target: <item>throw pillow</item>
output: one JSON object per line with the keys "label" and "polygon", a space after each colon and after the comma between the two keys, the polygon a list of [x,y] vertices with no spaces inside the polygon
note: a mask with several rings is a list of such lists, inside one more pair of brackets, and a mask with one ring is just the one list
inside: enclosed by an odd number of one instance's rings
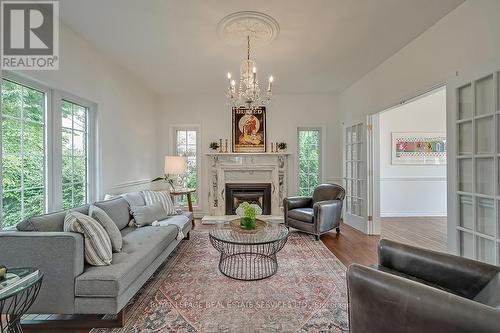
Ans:
{"label": "throw pillow", "polygon": [[142,193],[144,197],[147,206],[156,204],[160,202],[167,215],[174,215],[175,213],[174,207],[169,191],[159,191],[143,190]]}
{"label": "throw pillow", "polygon": [[161,203],[159,202],[152,205],[142,206],[131,206],[131,212],[133,216],[135,221],[135,225],[139,227],[150,225],[156,221],[162,220],[168,217],[168,215],[165,211]]}
{"label": "throw pillow", "polygon": [[84,247],[85,259],[88,264],[95,266],[111,265],[112,255],[112,250],[110,238],[102,226],[96,220],[91,217],[75,211],[68,211],[65,217],[64,226],[64,231],[81,233],[84,237]]}
{"label": "throw pillow", "polygon": [[113,252],[121,252],[123,244],[122,236],[118,228],[113,220],[107,215],[105,211],[98,207],[93,205],[91,205],[89,209],[89,216],[96,220],[103,227],[107,233],[110,239],[112,247]]}

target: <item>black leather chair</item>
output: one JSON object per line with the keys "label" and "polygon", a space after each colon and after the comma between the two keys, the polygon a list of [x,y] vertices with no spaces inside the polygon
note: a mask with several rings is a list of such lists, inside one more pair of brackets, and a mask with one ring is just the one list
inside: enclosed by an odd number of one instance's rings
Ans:
{"label": "black leather chair", "polygon": [[308,233],[315,235],[316,240],[319,240],[320,235],[336,228],[337,232],[340,232],[340,225],[343,201],[345,196],[345,191],[342,186],[333,184],[323,184],[316,187],[312,197],[289,197],[284,199],[284,217],[285,225],[302,231]]}
{"label": "black leather chair", "polygon": [[424,332],[451,333],[500,332],[500,267],[487,264],[464,258],[405,245],[384,239],[379,242],[379,266],[372,268],[352,263],[347,272],[350,329],[350,333],[419,333]]}

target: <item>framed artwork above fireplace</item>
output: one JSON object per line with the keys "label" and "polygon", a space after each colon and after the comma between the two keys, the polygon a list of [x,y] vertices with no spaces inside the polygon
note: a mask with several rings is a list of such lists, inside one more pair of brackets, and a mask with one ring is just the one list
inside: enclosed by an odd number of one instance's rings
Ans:
{"label": "framed artwork above fireplace", "polygon": [[266,107],[259,107],[251,109],[242,107],[232,109],[232,149],[234,153],[262,152],[266,152]]}

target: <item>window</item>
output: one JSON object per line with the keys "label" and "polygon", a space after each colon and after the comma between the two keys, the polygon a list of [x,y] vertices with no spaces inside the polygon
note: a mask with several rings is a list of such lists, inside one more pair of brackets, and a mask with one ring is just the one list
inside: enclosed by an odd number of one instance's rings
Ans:
{"label": "window", "polygon": [[7,227],[13,226],[28,216],[44,213],[46,205],[45,144],[46,94],[30,87],[3,79],[2,84],[2,177],[3,181],[2,190],[2,226]]}
{"label": "window", "polygon": [[94,104],[42,85],[11,73],[6,73],[2,81],[2,108],[1,112],[2,144],[2,173],[1,212],[0,229],[13,227],[26,218],[48,212],[80,205],[95,199],[95,176],[97,167],[94,161],[93,117]]}
{"label": "window", "polygon": [[88,132],[87,128],[88,108],[63,99],[61,108],[62,122],[62,198],[63,208],[65,209],[81,205],[87,202],[87,191],[88,187],[87,172],[87,168],[88,162],[87,158]]}
{"label": "window", "polygon": [[[175,130],[176,145],[175,148],[175,154],[179,156],[185,156],[187,159],[187,170],[186,174],[180,176],[179,183],[186,188],[198,188],[198,174],[197,170],[198,160],[197,147],[198,133],[197,129],[189,128],[179,128]],[[178,205],[187,206],[187,199],[184,195],[183,197],[177,197],[176,202]],[[192,197],[193,205],[197,205],[198,201],[198,191],[191,195]]]}
{"label": "window", "polygon": [[321,176],[321,129],[315,128],[298,128],[298,135],[298,194],[302,196],[311,196],[315,188],[319,183]]}

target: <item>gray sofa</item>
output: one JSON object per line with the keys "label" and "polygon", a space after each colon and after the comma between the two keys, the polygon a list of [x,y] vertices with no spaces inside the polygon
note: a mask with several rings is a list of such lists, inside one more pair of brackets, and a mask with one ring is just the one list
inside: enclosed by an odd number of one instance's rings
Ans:
{"label": "gray sofa", "polygon": [[[154,227],[148,226],[137,228],[128,226],[131,219],[129,202],[144,204],[140,193],[128,193],[127,201],[122,197],[94,203],[106,212],[120,228],[123,239],[123,247],[121,252],[113,254],[112,264],[108,266],[89,266],[84,261],[84,240],[82,235],[77,233],[63,232],[65,211],[58,212],[29,218],[18,225],[18,231],[10,231],[0,232],[0,263],[9,267],[31,266],[39,268],[44,275],[42,287],[38,297],[27,313],[52,314],[115,314],[119,312],[165,260],[181,241],[176,239],[178,232],[177,226]],[[193,217],[192,213],[186,212],[189,221],[183,228],[184,235],[188,235]],[[74,209],[88,215],[89,204]]]}

